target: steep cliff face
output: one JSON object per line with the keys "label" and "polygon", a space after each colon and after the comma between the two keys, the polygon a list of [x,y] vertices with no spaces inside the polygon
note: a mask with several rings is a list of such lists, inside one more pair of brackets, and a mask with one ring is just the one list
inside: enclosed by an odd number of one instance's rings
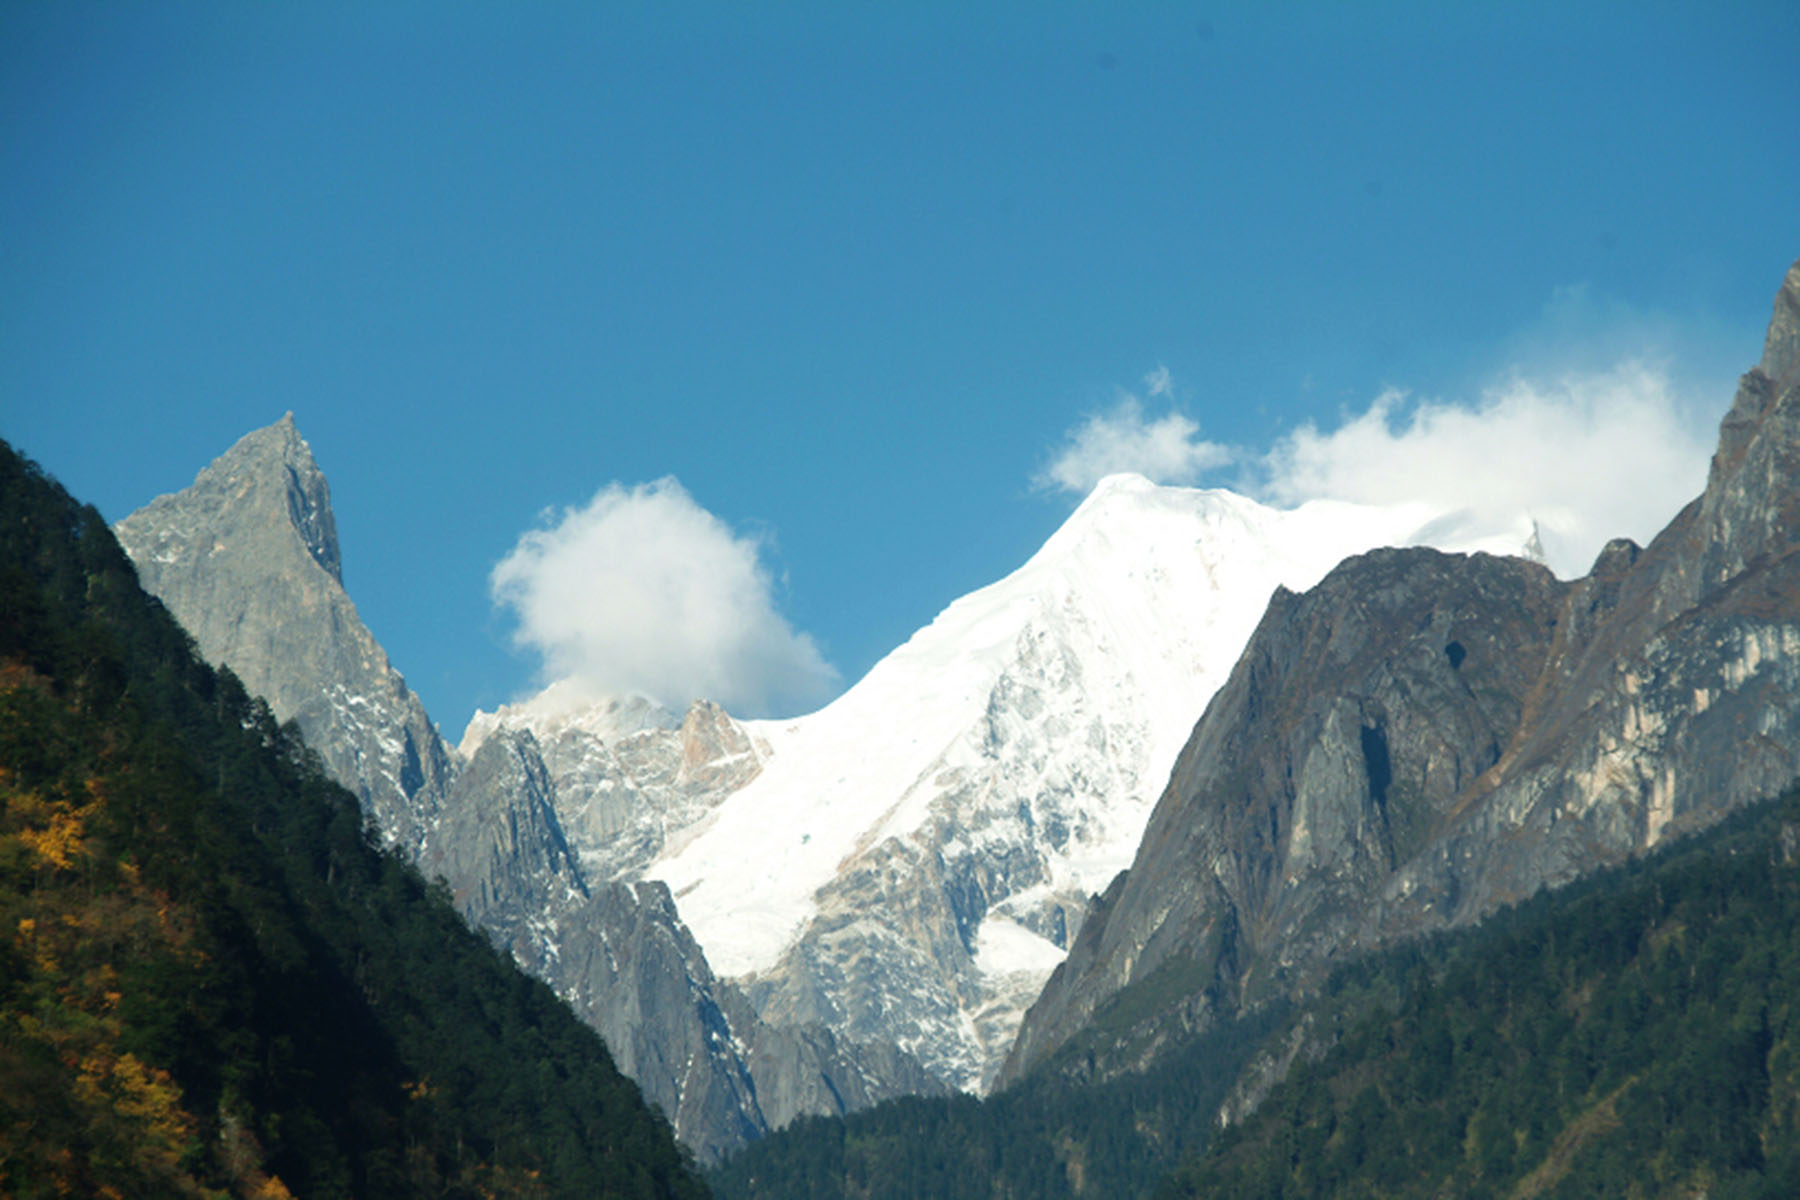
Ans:
{"label": "steep cliff face", "polygon": [[459,774],[421,849],[418,862],[427,875],[446,879],[461,913],[502,941],[522,948],[534,926],[545,927],[545,915],[559,914],[586,898],[589,890],[557,816],[554,787],[537,747],[529,732],[499,736],[487,742]]}
{"label": "steep cliff face", "polygon": [[[1365,900],[1420,851],[1472,781],[1496,764],[1518,725],[1546,658],[1566,587],[1541,566],[1516,559],[1453,556],[1422,549],[1380,551],[1348,561],[1306,594],[1277,593],[1226,686],[1217,694],[1177,763],[1132,867],[1092,911],[1073,949],[1027,1017],[1009,1065],[1008,1078],[1084,1025],[1119,989],[1165,970],[1183,1011],[1153,1015],[1173,1032],[1204,1027],[1213,1015],[1278,982],[1293,964],[1321,960],[1360,933]],[[1132,1050],[1141,1057],[1155,1052],[1154,1035]]]}
{"label": "steep cliff face", "polygon": [[[1800,264],[1782,287],[1761,364],[1743,377],[1704,491],[1647,549],[1612,542],[1585,579],[1563,585],[1530,563],[1418,551],[1379,552],[1345,563],[1305,596],[1278,594],[1234,671],[1185,746],[1132,866],[1095,905],[1075,947],[1028,1015],[1005,1068],[1010,1081],[1082,1032],[1075,1070],[1105,1073],[1146,1060],[1170,1036],[1208,1024],[1218,1012],[1298,984],[1345,952],[1477,919],[1503,904],[1630,855],[1783,786],[1800,772],[1800,556]],[[1133,1004],[1155,990],[1165,1003]]]}
{"label": "steep cliff face", "polygon": [[336,779],[357,794],[388,840],[411,851],[446,793],[453,773],[450,755],[421,705],[363,623],[343,586],[341,560],[327,483],[289,414],[273,425],[249,434],[199,474],[190,489],[156,499],[114,529],[148,591],[157,596],[186,628],[209,663],[227,666],[284,721],[295,720]]}
{"label": "steep cliff face", "polygon": [[767,1132],[742,1043],[726,1015],[723,996],[693,938],[680,921],[667,889],[655,884],[612,884],[598,885],[590,898],[560,913],[548,935],[537,943],[542,956],[531,964],[603,1038],[624,1071],[685,1136],[684,1141],[703,1162],[711,1162]]}

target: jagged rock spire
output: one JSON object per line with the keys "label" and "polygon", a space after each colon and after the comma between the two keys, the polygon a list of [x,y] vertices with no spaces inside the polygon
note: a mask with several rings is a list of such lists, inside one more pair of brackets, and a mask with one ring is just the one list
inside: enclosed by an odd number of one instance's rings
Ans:
{"label": "jagged rock spire", "polygon": [[291,414],[245,436],[200,473],[188,489],[158,498],[121,522],[115,530],[147,589],[159,597],[195,639],[206,660],[229,667],[284,720],[296,720],[335,778],[355,792],[388,838],[414,848],[424,824],[442,801],[451,773],[450,756],[425,712],[358,615],[342,584],[341,555],[328,484]]}

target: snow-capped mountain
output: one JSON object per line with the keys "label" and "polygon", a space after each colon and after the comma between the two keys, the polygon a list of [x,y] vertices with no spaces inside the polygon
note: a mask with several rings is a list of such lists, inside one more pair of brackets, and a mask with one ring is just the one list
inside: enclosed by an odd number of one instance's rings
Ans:
{"label": "snow-capped mountain", "polygon": [[[1643,853],[1790,787],[1800,769],[1800,367],[1800,263],[1793,264],[1776,298],[1761,361],[1741,376],[1701,493],[1644,547],[1622,537],[1604,545],[1587,574],[1568,581],[1521,562],[1395,549],[1344,563],[1308,593],[1278,595],[1180,757],[1128,873],[1112,886],[1024,1023],[1004,1076],[1018,1080],[1081,1040],[1062,1068],[1089,1080],[1141,1069],[1160,1047],[1282,993],[1292,997],[1359,952],[1482,920],[1501,907]],[[1232,1106],[1240,1114],[1303,1050],[1299,1039],[1269,1053]],[[1091,1019],[1118,1001],[1103,1031]]]}
{"label": "snow-capped mountain", "polygon": [[[1088,899],[1129,863],[1182,743],[1234,663],[1276,586],[1309,588],[1343,557],[1379,546],[1439,541],[1445,514],[1423,506],[1380,508],[1321,502],[1281,511],[1225,491],[1159,487],[1136,475],[1106,478],[1039,552],[1007,578],[958,600],[830,706],[797,720],[735,724],[745,782],[676,813],[662,808],[661,849],[633,875],[665,881],[715,970],[742,985],[764,1021],[777,1025],[821,1024],[854,1042],[893,1042],[956,1087],[983,1090],[1001,1064],[1023,1013],[1066,950]],[[520,724],[547,741],[580,723],[547,699],[476,721],[473,732]],[[1516,552],[1531,536],[1528,519],[1509,529],[1459,533],[1452,548]]]}

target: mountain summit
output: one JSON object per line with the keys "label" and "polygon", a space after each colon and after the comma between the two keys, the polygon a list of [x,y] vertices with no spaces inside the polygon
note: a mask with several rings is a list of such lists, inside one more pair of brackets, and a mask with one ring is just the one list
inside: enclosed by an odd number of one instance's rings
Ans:
{"label": "mountain summit", "polygon": [[[1130,869],[1098,900],[1071,953],[1025,1020],[1006,1072],[1013,1079],[1087,1029],[1081,1071],[1107,1073],[1143,1063],[1170,1040],[1309,980],[1348,952],[1482,918],[1500,906],[1632,855],[1785,787],[1800,770],[1800,449],[1800,263],[1779,292],[1761,364],[1745,374],[1724,422],[1705,490],[1645,550],[1624,539],[1606,545],[1586,578],[1564,583],[1530,563],[1417,549],[1378,552],[1345,562],[1307,593],[1279,592],[1180,756]],[[1132,1007],[1122,992],[1154,988],[1163,1004]],[[1089,1023],[1110,1012],[1104,1036]]]}
{"label": "mountain summit", "polygon": [[145,588],[159,597],[184,624],[209,664],[228,665],[253,694],[265,697],[280,720],[294,720],[335,777],[357,794],[388,840],[413,850],[447,791],[453,767],[448,752],[422,706],[359,617],[342,581],[342,563],[328,485],[291,415],[245,436],[198,475],[190,488],[158,498],[117,525],[114,532],[133,560]]}
{"label": "mountain summit", "polygon": [[802,1113],[829,1113],[940,1087],[911,1060],[886,1046],[854,1046],[817,1027],[764,1028],[736,993],[716,980],[662,884],[640,883],[637,868],[663,851],[666,828],[686,828],[758,768],[740,728],[716,706],[697,703],[681,722],[640,702],[587,708],[565,720],[563,703],[531,708],[547,724],[540,735],[504,725],[506,709],[471,738],[466,758],[449,749],[361,620],[345,591],[328,485],[290,415],[241,439],[182,492],[156,499],[116,528],[144,583],[185,626],[209,661],[229,668],[284,721],[294,720],[335,779],[352,789],[387,839],[448,884],[462,914],[562,996],[609,1044],[619,1065],[669,1118],[682,1141],[704,1160],[714,1159]]}

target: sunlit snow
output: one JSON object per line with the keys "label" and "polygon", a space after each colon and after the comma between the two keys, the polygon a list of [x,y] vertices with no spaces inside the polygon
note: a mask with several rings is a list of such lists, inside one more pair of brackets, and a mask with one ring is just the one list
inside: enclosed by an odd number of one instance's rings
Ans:
{"label": "sunlit snow", "polygon": [[[1531,536],[1524,516],[1507,528],[1476,531],[1425,505],[1375,507],[1320,501],[1281,511],[1226,491],[1160,487],[1134,475],[1106,478],[1035,556],[1003,580],[959,599],[827,708],[792,721],[746,723],[772,752],[760,776],[724,801],[686,843],[646,873],[666,881],[716,971],[736,977],[772,967],[817,910],[815,895],[859,851],[918,830],[943,792],[937,782],[956,769],[993,772],[996,753],[978,738],[1000,682],[1024,652],[1048,653],[1079,674],[1078,687],[1029,699],[1034,705],[1068,693],[1106,718],[1117,771],[1136,785],[1081,816],[1065,843],[1048,854],[1053,880],[1094,893],[1128,863],[1177,754],[1209,698],[1224,681],[1276,586],[1309,588],[1343,557],[1376,547],[1426,542],[1435,530],[1456,529],[1454,549],[1516,552]],[[1031,723],[1052,735],[1043,751],[1042,778],[1008,781],[1023,801],[1034,787],[1068,790],[1062,752],[1083,735],[1078,724],[1058,725],[1053,712]]]}

